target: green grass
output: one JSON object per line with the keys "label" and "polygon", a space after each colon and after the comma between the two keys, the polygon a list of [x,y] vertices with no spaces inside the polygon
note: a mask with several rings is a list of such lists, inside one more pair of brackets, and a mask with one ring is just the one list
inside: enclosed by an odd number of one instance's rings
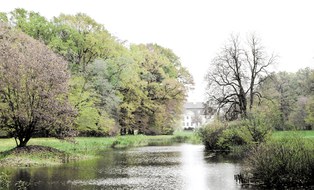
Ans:
{"label": "green grass", "polygon": [[249,168],[248,172],[252,175],[245,175],[247,176],[251,176],[251,179],[245,180],[258,184],[262,184],[271,187],[293,187],[296,189],[300,186],[312,186],[314,183],[314,140],[313,132],[309,131],[301,131],[299,132],[281,132],[274,135],[275,137],[262,144],[251,152],[251,153],[245,162]]}
{"label": "green grass", "polygon": [[276,138],[280,138],[292,136],[298,136],[303,138],[307,138],[314,139],[314,130],[309,130],[305,131],[277,131],[273,133],[273,137]]}
{"label": "green grass", "polygon": [[244,160],[244,169],[239,175],[242,183],[246,183],[258,185],[263,185],[268,187],[291,187],[296,189],[300,186],[312,186],[314,177],[314,130],[310,131],[277,131],[273,132],[271,137],[257,147],[253,148]]}
{"label": "green grass", "polygon": [[11,150],[16,146],[14,139],[0,139],[0,166],[29,166],[38,165],[38,166],[59,164],[73,160],[91,159],[97,157],[100,151],[110,148],[123,148],[145,146],[170,145],[176,143],[190,142],[193,143],[201,143],[193,132],[177,132],[173,135],[146,136],[142,135],[121,136],[111,137],[79,137],[72,139],[72,142],[53,138],[33,138],[29,141],[28,146],[35,145],[51,147],[60,151],[55,153],[54,152],[40,151],[17,153]]}
{"label": "green grass", "polygon": [[176,131],[173,138],[174,138],[178,141],[182,140],[182,142],[186,142],[194,144],[201,144],[202,142],[202,141],[199,135],[198,136],[195,132],[191,131]]}

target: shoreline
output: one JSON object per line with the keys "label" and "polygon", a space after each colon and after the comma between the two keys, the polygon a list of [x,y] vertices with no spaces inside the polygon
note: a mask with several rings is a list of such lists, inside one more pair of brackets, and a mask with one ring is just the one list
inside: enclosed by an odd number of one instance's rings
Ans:
{"label": "shoreline", "polygon": [[75,161],[87,160],[97,158],[100,151],[112,148],[126,148],[146,146],[171,145],[171,144],[188,142],[197,144],[201,143],[194,133],[190,132],[180,132],[173,135],[160,135],[156,136],[134,135],[127,136],[105,137],[75,137],[73,142],[51,138],[32,138],[27,146],[22,148],[15,148],[14,139],[0,139],[1,144],[0,147],[0,167],[45,167],[59,165]]}

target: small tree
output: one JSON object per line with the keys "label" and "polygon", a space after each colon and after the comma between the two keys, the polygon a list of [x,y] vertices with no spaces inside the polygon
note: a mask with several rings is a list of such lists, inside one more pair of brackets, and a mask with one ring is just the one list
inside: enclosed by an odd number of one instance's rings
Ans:
{"label": "small tree", "polygon": [[0,127],[10,132],[15,139],[18,147],[24,147],[36,131],[46,130],[51,136],[62,137],[73,135],[71,128],[72,118],[74,113],[67,101],[67,89],[69,76],[67,70],[67,64],[44,45],[23,33],[10,28],[7,25],[0,23]]}

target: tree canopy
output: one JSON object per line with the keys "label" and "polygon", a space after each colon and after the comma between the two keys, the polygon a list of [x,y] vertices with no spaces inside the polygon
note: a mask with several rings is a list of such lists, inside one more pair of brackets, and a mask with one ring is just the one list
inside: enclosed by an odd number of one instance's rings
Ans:
{"label": "tree canopy", "polygon": [[301,69],[295,73],[281,72],[274,74],[266,80],[261,89],[267,101],[272,105],[270,109],[273,114],[273,118],[279,121],[277,125],[273,126],[278,130],[313,129],[314,125],[313,114],[313,109],[314,91],[313,87],[314,81],[314,70],[309,68],[304,68],[306,69]]}
{"label": "tree canopy", "polygon": [[180,117],[189,85],[194,83],[188,70],[181,65],[180,60],[173,51],[155,44],[133,44],[127,46],[120,40],[109,33],[102,24],[98,23],[86,14],[80,13],[73,15],[62,14],[49,21],[38,13],[21,9],[16,9],[9,13],[1,13],[0,19],[12,27],[25,33],[34,38],[43,42],[53,51],[61,56],[68,64],[68,70],[71,74],[69,81],[69,87],[68,96],[70,103],[77,112],[74,122],[74,126],[80,135],[88,135],[97,136],[114,135],[118,133],[125,134],[132,134],[136,131],[146,134],[168,134],[172,132]]}
{"label": "tree canopy", "polygon": [[70,76],[67,70],[67,63],[44,45],[23,33],[11,28],[5,24],[1,23],[0,28],[0,96],[1,100],[0,107],[0,126],[10,131],[10,132],[17,141],[18,146],[25,146],[34,133],[42,130],[49,131],[48,133],[53,136],[62,137],[71,135],[72,130],[71,125],[74,113],[67,100],[68,88],[67,82]]}

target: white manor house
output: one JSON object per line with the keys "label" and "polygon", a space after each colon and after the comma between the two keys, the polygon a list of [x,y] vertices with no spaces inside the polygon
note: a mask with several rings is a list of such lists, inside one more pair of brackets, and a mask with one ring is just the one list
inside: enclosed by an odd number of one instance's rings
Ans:
{"label": "white manor house", "polygon": [[205,108],[204,104],[201,102],[186,102],[184,106],[184,113],[182,117],[182,128],[184,129],[188,129],[192,130],[198,128],[207,123],[208,123],[211,117],[211,115],[206,115]]}

